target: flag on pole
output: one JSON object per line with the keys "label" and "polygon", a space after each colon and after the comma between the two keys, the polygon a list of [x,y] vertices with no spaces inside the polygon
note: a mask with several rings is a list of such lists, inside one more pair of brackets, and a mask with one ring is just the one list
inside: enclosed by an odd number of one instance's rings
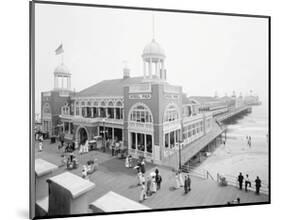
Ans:
{"label": "flag on pole", "polygon": [[63,46],[61,43],[60,45],[55,51],[56,55],[58,55],[64,52],[63,47]]}

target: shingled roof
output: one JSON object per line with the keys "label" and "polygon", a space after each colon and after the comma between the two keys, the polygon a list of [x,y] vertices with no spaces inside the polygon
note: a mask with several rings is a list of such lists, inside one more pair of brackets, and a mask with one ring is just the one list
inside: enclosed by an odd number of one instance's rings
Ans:
{"label": "shingled roof", "polygon": [[99,97],[104,96],[123,96],[123,86],[127,86],[132,84],[141,83],[143,79],[143,77],[132,77],[128,78],[124,78],[126,79],[120,78],[121,79],[104,80],[79,92],[75,96],[82,97],[86,97],[95,96]]}

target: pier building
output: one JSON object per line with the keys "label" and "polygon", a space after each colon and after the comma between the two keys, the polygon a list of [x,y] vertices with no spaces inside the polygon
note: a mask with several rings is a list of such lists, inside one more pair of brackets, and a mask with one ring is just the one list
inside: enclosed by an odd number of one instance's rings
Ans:
{"label": "pier building", "polygon": [[75,145],[84,144],[86,140],[92,140],[95,136],[100,136],[105,139],[115,140],[121,144],[134,157],[144,156],[149,161],[159,164],[166,158],[178,151],[180,144],[189,144],[207,134],[212,130],[213,120],[213,114],[210,112],[203,112],[199,107],[198,103],[187,97],[183,91],[181,86],[170,84],[167,80],[167,71],[165,67],[166,55],[163,49],[155,39],[154,39],[144,47],[141,57],[143,64],[143,76],[131,77],[130,69],[126,67],[123,70],[123,76],[117,79],[104,80],[79,92],[74,93],[71,89],[70,83],[71,75],[65,64],[61,64],[54,70],[54,90],[42,93],[42,115],[43,129],[53,135],[57,135],[60,127],[64,135],[65,139],[77,143]]}

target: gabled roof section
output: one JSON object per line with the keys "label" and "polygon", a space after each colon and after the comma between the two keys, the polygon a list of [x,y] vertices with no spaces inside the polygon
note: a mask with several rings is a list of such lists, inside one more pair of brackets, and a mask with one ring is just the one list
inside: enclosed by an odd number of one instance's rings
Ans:
{"label": "gabled roof section", "polygon": [[123,96],[123,88],[126,86],[138,83],[140,83],[143,81],[143,77],[132,77],[123,79],[125,78],[108,80],[104,80],[79,92],[75,95],[78,97],[89,97],[94,96],[98,97],[111,96]]}

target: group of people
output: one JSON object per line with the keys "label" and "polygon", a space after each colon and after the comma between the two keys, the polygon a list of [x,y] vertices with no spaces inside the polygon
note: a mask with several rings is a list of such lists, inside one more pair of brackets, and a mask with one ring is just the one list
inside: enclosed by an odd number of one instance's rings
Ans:
{"label": "group of people", "polygon": [[39,135],[37,140],[39,141],[38,147],[39,149],[38,148],[39,152],[42,152],[43,150],[43,135],[41,135],[43,134]]}
{"label": "group of people", "polygon": [[181,170],[177,171],[175,175],[175,179],[176,183],[175,188],[178,189],[181,187],[184,187],[184,191],[186,195],[190,190],[191,192],[191,179],[189,175],[187,175],[183,177],[183,174]]}
{"label": "group of people", "polygon": [[145,200],[161,189],[161,186],[162,178],[159,172],[158,168],[156,168],[154,172],[152,172],[146,177],[145,178],[144,160],[143,160],[140,165],[137,169],[138,175],[137,173],[138,182],[138,186],[141,186],[140,196],[139,201],[141,202]]}
{"label": "group of people", "polygon": [[82,174],[82,178],[87,179],[89,179],[89,175],[90,175],[97,170],[98,166],[97,159],[93,160],[91,160],[87,161],[87,164],[85,165],[83,165]]}
{"label": "group of people", "polygon": [[246,136],[247,144],[250,148],[251,146],[252,139],[251,136]]}
{"label": "group of people", "polygon": [[125,160],[125,167],[128,168],[132,168],[133,166],[133,159],[131,155],[127,155],[126,159]]}
{"label": "group of people", "polygon": [[[242,190],[243,186],[243,182],[245,186],[245,190],[246,192],[248,191],[248,187],[251,187],[251,182],[249,178],[249,176],[247,173],[245,179],[241,172],[240,171],[238,178],[237,179],[237,180],[239,184],[239,189]],[[261,181],[258,175],[255,181],[256,193],[257,194],[261,193],[260,192],[261,185]]]}
{"label": "group of people", "polygon": [[62,166],[66,165],[66,168],[70,170],[78,168],[79,165],[78,160],[73,152],[71,153],[67,156],[64,154],[61,155],[62,158],[61,161]]}

